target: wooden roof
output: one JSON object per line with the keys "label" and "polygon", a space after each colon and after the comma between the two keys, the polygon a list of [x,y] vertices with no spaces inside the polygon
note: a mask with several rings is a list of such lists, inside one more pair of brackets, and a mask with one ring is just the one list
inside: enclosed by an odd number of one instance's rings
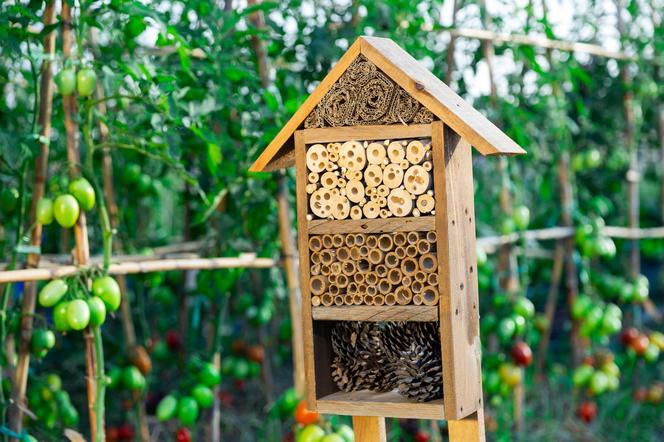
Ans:
{"label": "wooden roof", "polygon": [[385,38],[363,36],[359,37],[286,124],[250,168],[251,171],[266,171],[289,167],[294,164],[293,145],[293,134],[302,124],[305,119],[355,59],[361,54],[373,63],[396,83],[484,155],[506,154],[511,155],[526,153],[520,146],[447,86],[392,40]]}

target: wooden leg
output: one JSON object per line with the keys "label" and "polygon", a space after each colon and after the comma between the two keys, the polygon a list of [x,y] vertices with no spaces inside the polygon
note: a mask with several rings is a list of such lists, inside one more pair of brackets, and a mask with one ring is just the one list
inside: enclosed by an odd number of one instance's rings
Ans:
{"label": "wooden leg", "polygon": [[477,412],[461,420],[452,420],[448,421],[449,438],[451,442],[485,442],[485,433],[483,408],[480,408]]}
{"label": "wooden leg", "polygon": [[380,417],[353,416],[353,425],[355,436],[355,442],[386,442],[386,435],[385,418]]}

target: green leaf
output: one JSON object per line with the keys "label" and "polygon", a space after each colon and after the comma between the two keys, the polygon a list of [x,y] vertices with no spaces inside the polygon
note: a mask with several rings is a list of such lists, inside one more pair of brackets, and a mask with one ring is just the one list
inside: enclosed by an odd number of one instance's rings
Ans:
{"label": "green leaf", "polygon": [[222,155],[220,146],[216,144],[212,143],[208,143],[207,148],[207,163],[208,169],[213,175],[217,173],[218,167],[222,160]]}

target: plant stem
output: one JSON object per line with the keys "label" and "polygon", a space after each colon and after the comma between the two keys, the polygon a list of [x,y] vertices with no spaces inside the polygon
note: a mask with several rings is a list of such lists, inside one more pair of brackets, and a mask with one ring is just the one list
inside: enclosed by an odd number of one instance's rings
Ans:
{"label": "plant stem", "polygon": [[96,416],[96,426],[98,430],[95,438],[95,442],[104,442],[105,440],[104,422],[105,406],[105,399],[106,379],[104,365],[104,354],[101,328],[98,326],[92,326],[92,330],[95,349],[95,362],[97,371],[96,376],[96,399],[94,405]]}

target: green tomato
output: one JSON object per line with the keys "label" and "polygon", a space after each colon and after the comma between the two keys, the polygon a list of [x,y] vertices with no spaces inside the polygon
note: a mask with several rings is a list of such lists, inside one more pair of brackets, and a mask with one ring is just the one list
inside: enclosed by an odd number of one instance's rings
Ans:
{"label": "green tomato", "polygon": [[620,331],[622,327],[622,322],[620,318],[613,315],[608,315],[605,313],[602,319],[601,326],[601,333],[607,336],[612,335]]}
{"label": "green tomato", "polygon": [[67,306],[67,321],[71,329],[78,331],[84,329],[90,323],[90,310],[87,303],[81,299],[75,299],[77,300],[70,301]]}
{"label": "green tomato", "polygon": [[53,309],[53,319],[54,325],[56,330],[64,332],[71,330],[67,317],[68,307],[69,301],[64,301],[57,304]]}
{"label": "green tomato", "polygon": [[513,337],[516,330],[516,325],[513,318],[509,317],[508,318],[504,318],[499,322],[498,327],[498,334],[500,338],[503,342],[507,342]]}
{"label": "green tomato", "polygon": [[199,412],[199,408],[197,403],[195,399],[189,396],[184,396],[178,403],[178,408],[177,413],[178,417],[182,424],[186,426],[193,425],[196,421],[198,417]]}
{"label": "green tomato", "polygon": [[45,350],[49,350],[53,348],[55,344],[56,340],[55,334],[51,330],[43,329],[35,329],[32,335],[31,342],[31,348],[34,353],[40,353]]}
{"label": "green tomato", "polygon": [[61,300],[68,290],[68,286],[64,280],[60,279],[55,279],[46,284],[40,291],[38,296],[39,304],[44,307],[51,307],[57,304]]}
{"label": "green tomato", "polygon": [[613,376],[608,376],[608,381],[607,390],[610,391],[615,391],[619,388],[620,384],[620,382],[619,377]]}
{"label": "green tomato", "polygon": [[609,237],[600,237],[597,242],[596,247],[597,245],[597,255],[598,255],[607,259],[611,259],[615,257],[616,253],[616,247],[614,241]]}
{"label": "green tomato", "polygon": [[354,433],[353,429],[349,426],[345,424],[343,424],[338,427],[337,426],[336,433],[338,434],[343,438],[344,442],[354,442],[355,438],[354,437]]}
{"label": "green tomato", "polygon": [[527,319],[533,318],[535,312],[535,308],[533,303],[528,298],[524,297],[519,297],[516,302],[514,306],[514,312],[522,316]]}
{"label": "green tomato", "polygon": [[635,302],[640,303],[644,302],[648,298],[649,294],[649,280],[643,275],[639,275],[633,285],[633,290],[631,299]]}
{"label": "green tomato", "polygon": [[320,441],[321,442],[345,442],[345,439],[340,435],[335,433],[331,433],[323,437]]}
{"label": "green tomato", "polygon": [[520,230],[526,230],[530,222],[530,212],[528,207],[522,205],[515,208],[512,214],[512,218],[517,229]]}
{"label": "green tomato", "polygon": [[109,389],[116,389],[120,387],[122,381],[123,373],[122,368],[116,366],[111,368],[108,372],[108,384]]}
{"label": "green tomato", "polygon": [[67,228],[73,227],[78,219],[80,212],[80,208],[77,200],[71,195],[65,194],[57,197],[54,202],[53,207],[53,211],[54,217],[60,226]]}
{"label": "green tomato", "polygon": [[218,369],[214,365],[210,363],[205,363],[201,368],[198,377],[199,381],[204,385],[208,387],[213,387],[217,385],[221,380],[221,376]]}
{"label": "green tomato", "polygon": [[71,182],[68,187],[68,191],[74,196],[83,210],[90,210],[94,207],[96,198],[94,188],[87,179],[81,177]]}
{"label": "green tomato", "polygon": [[76,85],[79,96],[86,97],[92,95],[95,89],[96,83],[97,78],[94,70],[90,68],[84,68],[79,70],[76,76]]}
{"label": "green tomato", "polygon": [[618,365],[614,362],[612,361],[606,363],[602,365],[601,370],[606,373],[609,377],[613,377],[618,378],[620,375],[620,369]]}
{"label": "green tomato", "polygon": [[122,382],[125,387],[129,390],[135,391],[139,391],[144,389],[146,385],[146,381],[144,376],[136,366],[130,365],[123,370],[122,375]]}
{"label": "green tomato", "polygon": [[58,88],[59,93],[64,96],[68,96],[73,93],[76,85],[76,74],[74,68],[63,68],[55,77],[55,82]]}
{"label": "green tomato", "polygon": [[319,426],[315,424],[310,424],[305,427],[298,433],[296,438],[296,442],[320,442],[325,436],[325,431]]}
{"label": "green tomato", "polygon": [[514,334],[518,336],[522,336],[525,332],[526,326],[526,319],[522,316],[517,314],[513,314],[512,317],[513,320],[515,325],[515,330]]}
{"label": "green tomato", "polygon": [[572,378],[573,383],[577,388],[586,385],[591,379],[595,370],[594,370],[593,366],[587,364],[583,364],[575,369]]}
{"label": "green tomato", "polygon": [[278,404],[279,408],[279,414],[283,417],[291,415],[293,413],[299,402],[299,398],[295,389],[293,388],[289,388],[284,393],[279,400]]}
{"label": "green tomato", "polygon": [[122,177],[123,182],[127,185],[132,185],[137,184],[139,180],[141,175],[141,169],[139,165],[134,163],[129,163],[125,168]]}
{"label": "green tomato", "polygon": [[508,235],[512,233],[516,230],[516,225],[513,219],[511,218],[505,218],[502,223],[500,228],[500,232],[504,235]]}
{"label": "green tomato", "polygon": [[102,299],[96,296],[92,296],[87,300],[88,306],[90,310],[90,324],[94,326],[100,326],[105,322],[106,318],[106,306]]}
{"label": "green tomato", "polygon": [[624,282],[626,283],[623,283],[620,289],[619,298],[622,302],[630,302],[634,300],[635,286],[634,284],[628,282]]}
{"label": "green tomato", "polygon": [[659,347],[655,344],[650,342],[648,346],[643,354],[643,356],[646,361],[647,362],[652,363],[658,360],[660,352],[660,351]]}
{"label": "green tomato", "polygon": [[201,384],[197,384],[192,390],[191,394],[201,408],[208,408],[213,405],[214,399],[214,394],[212,390],[208,387]]}
{"label": "green tomato", "polygon": [[259,376],[261,372],[262,366],[261,368],[261,364],[255,361],[249,361],[248,364],[249,369],[248,372],[248,377],[251,378],[255,378]]}
{"label": "green tomato", "polygon": [[497,371],[491,371],[486,378],[485,386],[488,393],[493,394],[498,392],[501,384],[501,380],[499,375]]}
{"label": "green tomato", "polygon": [[599,167],[601,163],[601,153],[596,149],[591,149],[585,153],[584,163],[587,168],[592,169]]}
{"label": "green tomato", "polygon": [[156,415],[159,421],[163,422],[172,419],[176,415],[178,407],[178,402],[175,396],[169,394],[162,399],[159,403],[156,410]]}
{"label": "green tomato", "polygon": [[599,395],[603,393],[607,390],[609,382],[608,376],[602,371],[596,370],[593,374],[590,380],[590,388],[591,392],[595,395]]}
{"label": "green tomato", "polygon": [[41,198],[38,202],[36,206],[36,218],[38,223],[44,225],[50,225],[53,221],[53,201],[49,198]]}
{"label": "green tomato", "polygon": [[152,187],[152,179],[149,175],[142,173],[139,178],[136,188],[140,196],[141,195],[146,195],[151,191]]}
{"label": "green tomato", "polygon": [[603,317],[603,308],[597,304],[596,306],[592,307],[585,317],[584,321],[584,325],[587,325],[588,329],[592,331],[598,327]]}
{"label": "green tomato", "polygon": [[70,404],[67,404],[59,410],[61,419],[63,424],[68,427],[77,427],[79,420],[79,416],[78,412],[74,406]]}
{"label": "green tomato", "polygon": [[109,311],[116,311],[119,307],[121,302],[122,296],[120,288],[115,279],[110,276],[104,276],[93,281],[92,290],[94,295],[102,299]]}

